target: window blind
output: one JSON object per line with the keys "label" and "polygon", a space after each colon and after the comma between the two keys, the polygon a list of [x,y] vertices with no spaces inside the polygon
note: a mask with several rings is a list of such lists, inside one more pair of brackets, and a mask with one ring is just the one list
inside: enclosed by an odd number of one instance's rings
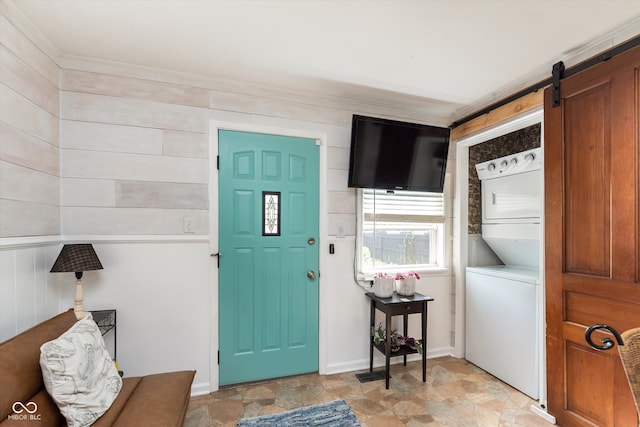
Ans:
{"label": "window blind", "polygon": [[363,189],[363,212],[365,221],[386,222],[437,223],[443,223],[445,214],[444,194],[440,193],[415,192],[411,191],[391,191],[383,190]]}

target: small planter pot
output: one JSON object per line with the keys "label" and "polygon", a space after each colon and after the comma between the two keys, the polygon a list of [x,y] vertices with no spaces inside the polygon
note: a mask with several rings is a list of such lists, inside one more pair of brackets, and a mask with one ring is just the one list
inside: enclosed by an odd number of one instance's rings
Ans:
{"label": "small planter pot", "polygon": [[374,278],[374,294],[381,298],[388,298],[392,296],[394,289],[394,279],[390,278]]}
{"label": "small planter pot", "polygon": [[416,278],[414,277],[407,277],[400,280],[396,280],[396,294],[404,296],[411,296],[415,294]]}

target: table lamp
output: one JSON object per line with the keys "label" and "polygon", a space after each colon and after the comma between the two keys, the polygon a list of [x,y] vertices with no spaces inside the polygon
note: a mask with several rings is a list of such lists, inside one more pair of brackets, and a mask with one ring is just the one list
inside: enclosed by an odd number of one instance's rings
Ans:
{"label": "table lamp", "polygon": [[50,272],[75,272],[76,278],[75,301],[74,312],[77,319],[85,318],[88,313],[84,312],[82,307],[83,295],[82,283],[81,279],[84,271],[104,269],[103,268],[91,244],[65,244],[62,249]]}

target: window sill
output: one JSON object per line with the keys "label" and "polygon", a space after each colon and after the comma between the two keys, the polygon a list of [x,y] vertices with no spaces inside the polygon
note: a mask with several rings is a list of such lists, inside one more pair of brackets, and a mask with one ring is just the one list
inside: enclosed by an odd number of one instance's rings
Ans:
{"label": "window sill", "polygon": [[[446,267],[435,267],[433,268],[424,269],[418,270],[411,270],[417,272],[421,278],[426,277],[443,277],[451,275],[451,269]],[[359,281],[374,281],[375,272],[370,272],[364,273],[360,272],[357,277]]]}

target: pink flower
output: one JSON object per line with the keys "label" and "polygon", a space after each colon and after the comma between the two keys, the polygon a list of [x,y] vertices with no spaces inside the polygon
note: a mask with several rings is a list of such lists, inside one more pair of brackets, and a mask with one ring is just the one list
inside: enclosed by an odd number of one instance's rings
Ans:
{"label": "pink flower", "polygon": [[409,272],[397,273],[395,277],[396,280],[401,280],[410,277],[414,277],[419,280],[420,278],[419,274],[417,272],[411,271]]}
{"label": "pink flower", "polygon": [[393,278],[393,276],[386,272],[379,272],[374,275],[375,278],[379,278],[386,279]]}

